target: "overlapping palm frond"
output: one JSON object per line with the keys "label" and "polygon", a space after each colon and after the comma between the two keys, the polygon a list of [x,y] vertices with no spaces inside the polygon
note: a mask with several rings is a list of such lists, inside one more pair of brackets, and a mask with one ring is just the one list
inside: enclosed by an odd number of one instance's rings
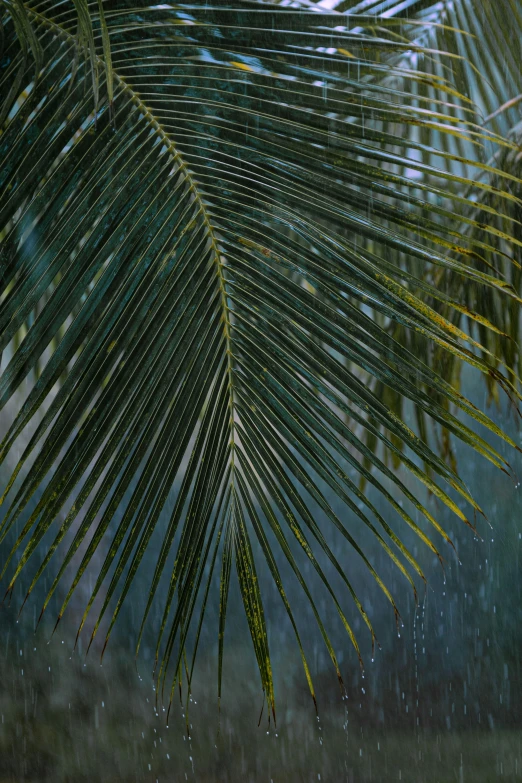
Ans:
{"label": "overlapping palm frond", "polygon": [[[2,158],[0,348],[4,353],[0,406],[5,406],[34,367],[42,368],[0,444],[3,461],[27,431],[30,436],[5,490],[1,539],[17,528],[16,541],[4,565],[10,591],[21,572],[36,560],[27,595],[55,560],[57,570],[43,609],[67,574],[73,574],[59,617],[103,542],[105,554],[79,630],[98,596],[102,602],[91,638],[110,611],[107,640],[156,529],[161,529],[163,543],[152,576],[138,644],[154,601],[162,601],[163,615],[157,643],[160,682],[172,671],[176,680],[188,639],[195,654],[215,569],[220,569],[219,676],[231,573],[235,567],[265,694],[275,717],[272,669],[256,557],[265,560],[292,622],[312,695],[310,672],[273,550],[275,540],[309,601],[340,680],[338,661],[297,558],[293,539],[328,590],[357,653],[358,643],[346,616],[346,596],[336,596],[320,563],[326,556],[374,637],[364,606],[325,535],[320,515],[348,540],[397,612],[394,599],[357,542],[359,529],[370,529],[413,588],[422,568],[394,530],[393,515],[412,528],[439,558],[438,546],[415,519],[417,511],[431,526],[436,539],[450,540],[435,518],[384,459],[390,453],[464,522],[478,507],[452,466],[394,412],[395,400],[404,400],[503,470],[511,469],[493,445],[458,416],[460,411],[511,445],[515,443],[443,377],[434,352],[471,366],[518,399],[517,383],[490,348],[452,318],[463,311],[447,280],[470,282],[517,314],[520,294],[484,260],[521,245],[512,208],[520,209],[517,174],[497,169],[485,153],[515,154],[517,143],[479,125],[473,101],[452,77],[463,55],[411,40],[418,23],[361,8],[349,15],[250,2],[189,2],[170,5],[103,4],[4,1],[4,49],[1,80],[5,120],[0,141]],[[389,504],[383,515],[359,485],[361,477]],[[463,159],[444,140],[485,152]],[[467,316],[490,333],[497,327],[468,307]],[[485,225],[476,213],[479,199],[492,220]],[[165,503],[174,490],[173,510],[164,522]],[[442,74],[424,65],[435,58],[445,67]],[[332,497],[343,502],[343,514],[335,513]],[[168,568],[168,590],[158,590]]]}
{"label": "overlapping palm frond", "polygon": [[[454,134],[413,129],[413,136],[428,145],[436,139],[436,151],[423,151],[422,160],[436,167],[442,166],[472,178],[476,176],[475,163],[487,163],[511,175],[511,180],[490,173],[489,183],[520,198],[518,154],[520,149],[520,135],[517,131],[522,97],[522,72],[519,65],[522,54],[522,7],[519,0],[477,4],[474,0],[364,0],[328,3],[336,13],[364,13],[374,16],[373,28],[381,23],[383,17],[404,21],[400,31],[401,41],[408,40],[424,49],[421,54],[414,49],[401,57],[406,73],[398,78],[395,73],[390,83],[400,89],[411,87],[411,102],[436,109],[437,92],[433,87],[432,80],[449,78],[459,91],[452,99],[464,109],[469,110],[474,123],[485,130],[489,128],[514,142],[512,150],[494,146],[470,144],[470,140]],[[426,267],[422,276],[437,292],[436,297],[425,300],[456,325],[473,331],[482,345],[507,366],[509,372],[520,376],[521,358],[518,348],[520,322],[518,306],[505,307],[505,300],[461,277]],[[520,245],[505,241],[505,230],[508,225],[519,241],[520,207],[516,199],[502,205],[494,190],[486,194],[471,188],[462,188],[461,194],[472,202],[472,207],[463,203],[457,206],[461,223],[460,230],[471,238],[481,250],[480,268],[508,281],[520,295]],[[436,348],[432,360],[447,381],[459,387],[463,364]],[[414,334],[394,323],[391,327],[394,337],[410,350],[417,350],[418,342]],[[455,465],[452,440],[448,433],[435,428],[441,453]],[[388,394],[388,401],[395,414],[405,416],[404,397]],[[427,435],[432,427],[429,417],[417,410],[419,430]],[[414,273],[409,255],[398,252],[393,262]],[[497,384],[493,378],[486,378],[490,399],[499,400]],[[445,221],[436,211],[438,197],[431,194],[430,219]],[[408,176],[408,164],[394,167],[395,173]],[[411,80],[410,69],[430,77]],[[440,149],[448,154],[444,161],[440,157]],[[439,401],[447,407],[448,401],[441,397]],[[449,305],[444,305],[444,297],[449,297]],[[462,96],[473,99],[470,105]],[[368,445],[374,441],[367,435]],[[375,386],[380,395],[383,388]]]}
{"label": "overlapping palm frond", "polygon": [[[485,128],[491,128],[513,142],[513,150],[488,148],[489,159],[481,158],[514,178],[520,177],[520,124],[522,100],[522,70],[519,65],[522,54],[522,6],[518,0],[508,0],[502,3],[483,3],[479,9],[469,0],[456,3],[445,2],[436,4],[425,3],[419,18],[442,23],[451,28],[462,30],[464,34],[458,35],[436,26],[426,29],[431,47],[446,49],[463,57],[463,65],[455,75],[455,80],[467,94],[472,96],[476,105],[476,122]],[[515,236],[520,240],[520,207],[515,200],[506,205],[506,217],[500,218],[493,213],[501,204],[494,191],[488,195],[473,191],[465,193],[476,203],[464,213],[474,219],[465,229],[473,241],[482,242],[487,238],[484,226],[501,232],[493,243],[495,253],[487,250],[484,255],[483,269],[490,268],[500,278],[510,282],[517,292],[521,291],[520,266],[522,259],[519,245],[503,241],[502,231],[509,222],[513,226]],[[521,358],[517,346],[520,336],[520,319],[516,308],[504,308],[503,303],[494,294],[476,290],[455,279],[442,281],[439,276],[439,283],[453,297],[457,298],[468,308],[475,307],[478,300],[482,314],[503,332],[509,334],[510,340],[503,340],[498,333],[479,325],[480,341],[512,370],[520,376]],[[512,178],[508,186],[511,194],[519,198],[522,193],[519,182]],[[503,176],[493,175],[490,180],[491,185],[502,188]],[[495,385],[490,383],[490,394],[496,395]]]}

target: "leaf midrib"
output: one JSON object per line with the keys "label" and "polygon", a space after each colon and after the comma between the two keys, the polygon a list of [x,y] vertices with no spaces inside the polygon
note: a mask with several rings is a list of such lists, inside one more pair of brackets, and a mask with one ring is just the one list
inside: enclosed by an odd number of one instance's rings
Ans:
{"label": "leaf midrib", "polygon": [[[127,80],[122,77],[113,66],[112,73],[119,86],[130,95],[134,104],[142,113],[145,119],[162,140],[173,160],[183,172],[188,182],[189,187],[197,203],[208,233],[216,266],[216,273],[221,297],[223,328],[226,346],[230,421],[230,439],[231,461],[232,469],[234,465],[235,434],[234,421],[234,376],[232,359],[233,355],[232,347],[230,310],[227,299],[226,281],[223,264],[215,235],[206,206],[193,175],[172,138],[141,97],[132,87]],[[78,48],[78,43],[75,37],[66,29],[53,20],[24,4],[27,12],[44,24],[54,29],[62,36],[70,40],[74,46]],[[95,59],[105,70],[105,60],[96,52]]]}

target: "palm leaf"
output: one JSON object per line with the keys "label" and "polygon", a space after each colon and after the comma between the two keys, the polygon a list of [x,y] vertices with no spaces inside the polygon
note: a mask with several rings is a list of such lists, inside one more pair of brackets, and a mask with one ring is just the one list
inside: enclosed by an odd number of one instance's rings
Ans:
{"label": "palm leaf", "polygon": [[[0,446],[3,461],[26,439],[1,501],[8,503],[0,535],[11,540],[4,567],[9,592],[30,561],[36,561],[27,597],[54,560],[58,566],[41,612],[69,573],[73,576],[58,616],[60,620],[82,577],[96,568],[96,553],[105,552],[80,625],[81,631],[98,596],[102,602],[90,640],[109,610],[107,640],[156,532],[162,539],[138,636],[139,645],[153,603],[163,601],[156,656],[161,689],[172,671],[171,698],[191,639],[195,656],[215,565],[221,552],[219,628],[219,695],[230,579],[234,562],[264,692],[275,718],[273,675],[257,563],[265,561],[293,625],[312,696],[309,666],[266,527],[309,601],[341,683],[336,655],[287,536],[291,535],[329,593],[357,654],[361,654],[345,608],[348,596],[375,638],[365,607],[310,506],[310,501],[347,541],[398,614],[395,599],[357,542],[360,530],[369,529],[414,589],[422,568],[394,529],[399,518],[440,558],[438,539],[452,543],[406,475],[423,484],[465,523],[479,508],[452,465],[442,459],[422,424],[427,417],[506,472],[511,470],[496,446],[458,416],[461,412],[514,448],[514,441],[469,401],[441,368],[441,355],[458,367],[469,365],[518,400],[517,378],[500,350],[505,331],[462,299],[461,287],[471,286],[518,314],[519,287],[498,273],[521,242],[514,210],[520,210],[519,174],[499,165],[517,146],[500,131],[481,128],[467,84],[452,78],[465,68],[465,53],[424,40],[434,26],[365,4],[348,15],[249,2],[162,6],[18,1],[4,4],[3,110],[0,227],[2,239],[0,350],[4,353],[0,406],[5,406],[37,370]],[[319,561],[324,555],[340,576],[347,595],[337,596]],[[406,401],[419,415],[419,435],[397,414]],[[359,481],[371,483],[389,510],[381,512]],[[460,41],[449,18],[435,28]],[[165,505],[174,490],[173,510],[165,519]],[[405,471],[390,470],[388,455]],[[435,538],[413,516],[423,516]]]}

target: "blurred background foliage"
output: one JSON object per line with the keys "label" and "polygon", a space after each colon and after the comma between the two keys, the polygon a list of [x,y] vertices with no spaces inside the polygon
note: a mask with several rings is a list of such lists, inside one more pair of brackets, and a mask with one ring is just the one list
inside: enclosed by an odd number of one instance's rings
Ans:
{"label": "blurred background foliage", "polygon": [[[474,489],[494,525],[478,524],[482,542],[461,526],[453,527],[448,514],[439,508],[441,521],[447,523],[462,563],[449,556],[444,573],[435,557],[421,556],[429,585],[416,608],[410,594],[399,589],[397,574],[369,535],[366,543],[372,561],[397,592],[404,625],[398,632],[376,589],[371,589],[349,547],[339,552],[364,586],[364,596],[382,648],[371,663],[371,650],[362,647],[367,666],[363,675],[347,650],[342,628],[324,597],[321,605],[339,656],[348,699],[340,699],[337,681],[297,589],[289,588],[289,599],[297,603],[318,700],[318,723],[302,676],[290,625],[271,581],[263,580],[272,654],[276,675],[278,729],[258,721],[261,702],[255,676],[256,659],[245,641],[247,631],[238,596],[231,597],[221,716],[216,713],[217,604],[211,604],[188,713],[189,737],[185,708],[176,697],[168,729],[162,707],[156,711],[152,671],[154,634],[147,639],[135,669],[134,656],[135,613],[139,615],[144,596],[139,580],[100,667],[100,644],[85,656],[85,645],[73,652],[74,633],[64,626],[51,639],[53,611],[33,635],[40,604],[34,598],[16,621],[22,592],[15,593],[11,607],[3,605],[0,616],[4,631],[0,654],[0,780],[5,781],[154,781],[347,781],[351,783],[398,780],[420,783],[515,781],[522,773],[522,584],[519,573],[522,556],[521,493],[506,476],[488,470],[480,459],[458,459],[465,478]],[[499,424],[509,425],[509,411],[493,412]],[[77,596],[79,615],[83,609],[82,595]]]}

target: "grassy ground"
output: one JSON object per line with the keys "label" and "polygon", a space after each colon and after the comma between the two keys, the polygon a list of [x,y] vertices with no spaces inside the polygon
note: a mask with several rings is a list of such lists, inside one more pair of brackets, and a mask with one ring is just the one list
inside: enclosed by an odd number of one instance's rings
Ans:
{"label": "grassy ground", "polygon": [[294,689],[291,679],[281,690],[277,731],[267,726],[266,712],[259,728],[257,724],[261,700],[256,684],[244,686],[242,652],[233,650],[219,733],[214,680],[208,689],[205,675],[196,683],[189,712],[190,738],[178,699],[174,703],[170,727],[166,727],[164,711],[155,712],[155,696],[149,678],[140,679],[129,657],[114,651],[102,668],[94,658],[85,665],[80,657],[71,657],[58,638],[49,645],[23,647],[22,654],[12,646],[0,665],[0,783],[54,783],[168,781],[284,783],[324,781],[358,783],[402,780],[411,783],[488,783],[494,780],[522,780],[522,731],[485,728],[456,732],[417,726],[414,714],[409,728],[394,729],[394,714],[384,716],[383,727],[376,731],[363,721],[364,702],[334,700],[316,719],[312,706]]}

